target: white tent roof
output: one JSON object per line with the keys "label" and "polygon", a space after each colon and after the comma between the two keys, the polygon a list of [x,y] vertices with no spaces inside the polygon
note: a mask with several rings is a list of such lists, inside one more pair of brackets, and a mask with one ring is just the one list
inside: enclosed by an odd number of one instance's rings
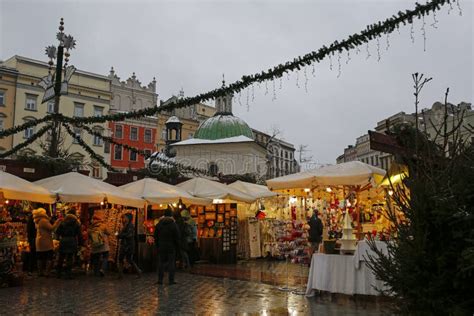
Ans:
{"label": "white tent roof", "polygon": [[381,182],[386,173],[385,170],[357,161],[352,161],[350,162],[328,166],[313,170],[298,173],[269,180],[267,180],[267,185],[271,190],[301,188],[312,188],[318,186],[336,186],[340,185],[351,186],[364,186],[368,184],[377,185]]}
{"label": "white tent roof", "polygon": [[214,181],[209,180],[202,178],[195,178],[184,182],[177,185],[184,189],[191,194],[198,197],[211,199],[230,200],[240,202],[252,203],[257,199],[231,187],[221,183]]}
{"label": "white tent roof", "polygon": [[238,181],[228,185],[230,187],[238,190],[257,199],[264,198],[273,197],[277,195],[277,193],[270,191],[267,186],[255,184],[238,180]]}
{"label": "white tent roof", "polygon": [[106,198],[109,203],[117,204],[142,208],[145,201],[136,195],[122,190],[110,184],[104,182],[81,174],[76,172],[70,172],[68,173],[52,177],[37,181],[36,183],[47,189],[51,192],[59,195],[61,200],[65,202],[98,203],[102,202]]}
{"label": "white tent roof", "polygon": [[188,204],[207,205],[212,203],[212,199],[198,198],[191,195],[185,189],[149,178],[145,178],[122,186],[120,188],[125,191],[141,197],[150,203],[155,204],[165,204],[177,202],[181,199],[183,203]]}
{"label": "white tent roof", "polygon": [[6,172],[0,170],[0,190],[3,194],[4,198],[8,199],[17,200],[26,200],[35,202],[46,203],[53,203],[56,197],[44,188],[28,181]]}

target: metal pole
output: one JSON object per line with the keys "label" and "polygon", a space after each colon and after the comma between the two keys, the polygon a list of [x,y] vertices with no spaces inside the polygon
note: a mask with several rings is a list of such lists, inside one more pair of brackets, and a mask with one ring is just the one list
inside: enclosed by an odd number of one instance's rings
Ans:
{"label": "metal pole", "polygon": [[[59,108],[61,88],[62,78],[63,57],[64,47],[60,44],[58,48],[57,58],[56,73],[55,86],[54,90],[55,92],[55,97],[54,112],[55,114],[59,113]],[[54,158],[58,157],[58,150],[60,131],[60,125],[56,118],[53,122],[53,126],[51,136],[51,141],[49,151],[49,156]]]}

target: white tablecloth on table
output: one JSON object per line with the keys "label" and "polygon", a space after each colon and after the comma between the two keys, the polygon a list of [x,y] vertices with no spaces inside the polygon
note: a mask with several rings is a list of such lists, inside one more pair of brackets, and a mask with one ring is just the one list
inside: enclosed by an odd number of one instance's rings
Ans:
{"label": "white tablecloth on table", "polygon": [[[356,249],[353,256],[354,260],[354,265],[356,269],[359,269],[360,267],[361,262],[363,262],[367,261],[368,257],[377,256],[375,252],[370,249],[369,243],[365,240],[362,240],[358,241]],[[383,254],[388,255],[388,251],[386,242],[380,241],[374,241],[375,243],[376,248],[382,252]]]}
{"label": "white tablecloth on table", "polygon": [[340,293],[350,295],[358,294],[365,295],[379,295],[377,289],[386,289],[382,281],[376,280],[375,276],[364,261],[360,262],[359,269],[356,269],[354,265],[354,256],[340,255],[330,255],[317,253],[313,255],[307,285],[306,296],[314,296],[314,290],[320,290],[335,293]]}

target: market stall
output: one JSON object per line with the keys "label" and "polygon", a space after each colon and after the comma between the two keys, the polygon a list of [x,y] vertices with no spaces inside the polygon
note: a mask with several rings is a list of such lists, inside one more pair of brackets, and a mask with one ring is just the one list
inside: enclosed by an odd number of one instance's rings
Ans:
{"label": "market stall", "polygon": [[[326,281],[319,279],[324,275],[331,280],[339,280],[350,287],[358,282],[354,281],[360,271],[366,271],[358,276],[362,279],[370,277],[364,264],[359,265],[359,270],[355,271],[355,267],[351,270],[347,264],[350,260],[354,261],[353,256],[344,256],[344,254],[355,254],[363,241],[357,246],[357,241],[368,237],[383,241],[389,238],[389,226],[384,217],[387,190],[379,186],[386,174],[384,170],[356,161],[331,166],[325,167],[267,181],[267,185],[273,190],[284,192],[292,194],[294,198],[302,200],[308,213],[308,218],[313,212],[317,212],[324,225],[323,238],[323,243],[320,247],[320,253],[312,255],[310,277],[316,276],[313,283],[308,283],[308,289],[328,290],[326,289],[341,291],[340,287],[328,286]],[[356,293],[363,292],[362,290],[352,290]],[[341,293],[351,292],[349,290],[345,290]]]}
{"label": "market stall", "polygon": [[[50,192],[56,195],[56,202],[52,216],[58,216],[71,208],[77,209],[77,215],[81,222],[83,233],[85,237],[90,220],[94,213],[99,213],[104,220],[109,231],[114,232],[118,232],[120,228],[120,218],[125,213],[132,213],[135,224],[141,216],[139,212],[143,212],[144,200],[138,196],[120,189],[112,185],[76,172],[71,172],[36,181],[35,183],[45,188]],[[109,260],[115,262],[117,261],[118,251],[118,239],[112,234],[109,238],[110,253]],[[83,261],[86,262],[88,254],[83,252]]]}
{"label": "market stall", "polygon": [[15,273],[18,272],[18,265],[27,259],[27,254],[30,250],[27,238],[27,217],[33,208],[31,202],[46,203],[54,203],[54,196],[45,189],[39,186],[8,173],[0,171],[0,268],[1,272],[0,283],[0,287],[5,286],[14,285],[17,278]]}
{"label": "market stall", "polygon": [[192,210],[197,206],[212,205],[212,199],[194,197],[182,188],[165,183],[149,178],[145,178],[122,186],[121,185],[120,189],[143,198],[145,202],[144,209],[144,216],[138,220],[139,247],[138,252],[138,258],[141,263],[142,268],[146,271],[154,271],[157,265],[156,258],[156,249],[153,238],[155,226],[158,220],[163,214],[164,210],[170,206],[179,209],[184,204],[188,205]]}
{"label": "market stall", "polygon": [[217,263],[235,263],[237,259],[238,226],[237,203],[245,203],[249,204],[255,201],[255,198],[224,184],[217,182],[201,178],[194,178],[178,185],[192,195],[197,197],[210,199],[214,200],[212,206],[195,206],[190,209],[191,215],[198,222],[198,229],[199,245],[202,259]]}

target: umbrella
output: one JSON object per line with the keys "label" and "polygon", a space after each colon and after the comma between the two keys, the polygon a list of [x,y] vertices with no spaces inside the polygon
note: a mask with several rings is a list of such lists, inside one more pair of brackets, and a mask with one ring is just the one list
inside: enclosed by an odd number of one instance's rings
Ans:
{"label": "umbrella", "polygon": [[177,185],[184,189],[191,194],[198,197],[210,199],[229,200],[241,202],[250,203],[254,202],[257,199],[231,187],[221,183],[214,181],[209,180],[202,178],[195,178],[184,182]]}
{"label": "umbrella", "polygon": [[81,174],[76,172],[70,172],[60,175],[51,177],[37,181],[36,184],[40,185],[55,194],[59,195],[60,199],[65,202],[94,203],[99,203],[105,200],[110,203],[123,205],[140,208],[144,206],[144,201],[139,196],[122,190],[110,184],[104,182]]}
{"label": "umbrella", "polygon": [[207,205],[212,203],[212,199],[201,198],[195,197],[188,193],[185,189],[165,183],[149,178],[146,178],[121,186],[120,189],[138,196],[140,196],[152,204],[167,204],[176,202],[180,200],[186,204]]}
{"label": "umbrella", "polygon": [[6,172],[0,170],[0,190],[3,194],[3,197],[7,199],[18,200],[26,200],[35,202],[46,203],[53,203],[55,199],[54,195],[44,188],[28,181]]}

